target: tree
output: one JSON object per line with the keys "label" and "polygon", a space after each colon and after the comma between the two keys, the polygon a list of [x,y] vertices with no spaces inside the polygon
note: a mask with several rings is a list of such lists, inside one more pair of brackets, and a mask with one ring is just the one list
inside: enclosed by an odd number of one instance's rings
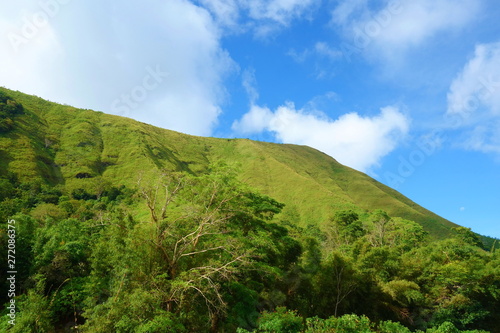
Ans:
{"label": "tree", "polygon": [[0,133],[4,132],[9,132],[13,128],[14,124],[13,117],[23,113],[23,106],[2,92],[0,92]]}
{"label": "tree", "polygon": [[[229,294],[237,292],[243,297],[248,297],[247,305],[258,306],[257,302],[252,301],[263,289],[240,288],[236,286],[254,279],[260,279],[262,284],[277,287],[269,281],[277,281],[275,274],[280,275],[298,260],[301,250],[298,243],[287,235],[287,229],[270,222],[274,215],[280,211],[283,205],[268,197],[252,192],[236,180],[235,175],[216,168],[209,174],[195,177],[166,172],[150,183],[141,179],[139,192],[149,212],[149,220],[128,225],[118,221],[110,230],[113,241],[103,239],[103,243],[95,245],[96,257],[106,261],[105,248],[117,247],[116,253],[121,253],[121,262],[116,262],[119,257],[108,257],[115,262],[104,266],[95,264],[97,269],[102,271],[96,278],[96,282],[110,287],[110,292],[103,296],[107,299],[104,303],[98,304],[88,314],[87,329],[94,330],[105,323],[99,319],[106,313],[114,313],[113,318],[142,318],[149,320],[156,316],[153,309],[157,307],[172,320],[182,318],[185,326],[194,331],[217,331],[224,323],[230,303],[237,305],[239,301]],[[131,314],[132,309],[117,305],[118,300],[124,302],[135,294],[147,292],[151,307],[137,306],[135,313]],[[138,321],[125,322],[123,327],[137,327]],[[108,326],[101,330],[112,329],[113,321],[106,321]],[[116,272],[109,272],[108,266],[117,266]],[[256,308],[244,309],[249,313],[255,313]],[[105,278],[111,273],[113,279]]]}
{"label": "tree", "polygon": [[465,243],[471,245],[483,248],[483,245],[480,239],[476,233],[472,232],[470,228],[462,227],[456,227],[451,229],[456,233],[456,237]]}
{"label": "tree", "polygon": [[359,215],[352,210],[342,210],[337,212],[336,212],[332,218],[333,225],[329,227],[328,234],[330,239],[333,243],[331,248],[338,248],[344,245],[349,245],[361,237],[365,235],[365,230],[362,223],[359,219]]}
{"label": "tree", "polygon": [[320,270],[314,279],[314,287],[317,297],[315,303],[315,311],[317,315],[325,316],[336,316],[340,313],[346,310],[349,306],[342,306],[349,300],[348,297],[359,287],[359,282],[357,274],[348,258],[343,257],[341,254],[333,252],[326,260],[323,264]]}
{"label": "tree", "polygon": [[373,225],[373,230],[370,238],[373,245],[376,246],[385,246],[386,242],[387,233],[390,225],[391,220],[390,216],[384,211],[379,209],[373,212],[370,216],[370,221]]}

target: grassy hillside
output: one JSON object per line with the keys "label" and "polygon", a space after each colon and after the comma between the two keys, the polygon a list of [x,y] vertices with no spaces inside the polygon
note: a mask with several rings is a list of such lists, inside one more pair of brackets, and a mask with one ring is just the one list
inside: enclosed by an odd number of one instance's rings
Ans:
{"label": "grassy hillside", "polygon": [[81,332],[285,332],[325,332],[344,328],[366,332],[487,332],[498,332],[500,283],[500,252],[491,248],[492,238],[482,244],[476,235],[467,228],[450,229],[456,225],[421,207],[399,193],[309,147],[240,140],[194,137],[156,127],[125,118],[63,105],[0,88],[0,220],[0,245],[9,256],[7,264],[14,274],[0,279],[0,290],[10,290],[0,296],[1,316],[10,320],[0,321],[0,332],[60,332],[74,329]]}
{"label": "grassy hillside", "polygon": [[159,128],[126,118],[88,110],[83,110],[46,101],[40,98],[1,88],[1,92],[23,106],[25,112],[12,118],[13,128],[0,134],[0,176],[10,172],[18,175],[21,181],[38,179],[52,185],[62,184],[68,193],[77,188],[91,189],[103,181],[134,187],[140,177],[152,177],[157,170],[176,170],[195,174],[205,171],[211,162],[220,160],[237,164],[241,170],[240,177],[244,182],[287,205],[282,215],[292,222],[302,225],[313,224],[324,226],[335,211],[342,209],[354,209],[361,214],[376,209],[383,209],[393,216],[403,217],[418,222],[435,237],[445,237],[455,225],[418,205],[394,190],[357,171],[340,164],[330,157],[310,147],[259,142],[249,140],[206,138],[191,136]]}

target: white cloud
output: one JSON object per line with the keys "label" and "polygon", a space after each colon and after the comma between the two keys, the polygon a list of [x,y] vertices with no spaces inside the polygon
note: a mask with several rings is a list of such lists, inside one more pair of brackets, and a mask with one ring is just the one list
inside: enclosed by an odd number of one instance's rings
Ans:
{"label": "white cloud", "polygon": [[240,0],[242,7],[247,9],[250,17],[256,20],[270,20],[285,26],[293,19],[301,16],[313,5],[319,1],[315,0],[274,0],[270,1],[262,0]]}
{"label": "white cloud", "polygon": [[243,115],[242,119],[233,123],[232,129],[238,133],[247,134],[254,134],[259,133],[265,130],[269,130],[269,126],[273,120],[275,115],[268,108],[255,105],[252,105],[250,111]]}
{"label": "white cloud", "polygon": [[349,20],[352,19],[355,13],[364,12],[368,11],[368,0],[340,0],[336,8],[332,12],[332,23],[340,25],[345,25],[349,24]]}
{"label": "white cloud", "polygon": [[481,0],[385,0],[383,8],[371,8],[367,0],[360,0],[354,1],[346,0],[341,2],[332,13],[332,23],[341,27],[347,39],[347,43],[366,55],[376,55],[391,60],[401,57],[409,48],[422,45],[440,32],[457,30],[463,27],[475,18],[481,7]]}
{"label": "white cloud", "polygon": [[213,14],[219,25],[226,27],[236,28],[240,17],[240,10],[239,5],[237,0],[200,0],[199,2],[205,7]]}
{"label": "white cloud", "polygon": [[231,28],[225,32],[230,33],[239,32],[251,29],[255,35],[259,37],[266,37],[270,34],[281,29],[289,26],[294,19],[303,19],[313,9],[320,4],[320,0],[222,0],[200,0],[198,1],[210,11],[222,27]]}
{"label": "white cloud", "polygon": [[462,146],[468,149],[489,153],[500,153],[500,41],[499,43],[483,44],[477,45],[473,56],[452,82],[448,94],[448,114],[458,116],[457,126],[466,127],[466,138],[462,140]]}
{"label": "white cloud", "polygon": [[[380,35],[375,37],[381,45],[393,48],[403,48],[420,44],[439,32],[454,29],[461,28],[475,18],[480,6],[480,0],[423,0],[419,1],[407,0],[403,0],[399,6],[394,6],[395,9],[391,11],[391,5],[376,14],[374,17],[379,19],[379,24],[383,19],[384,11],[391,13],[391,18],[386,28],[382,27]],[[369,21],[363,23],[368,24]]]}
{"label": "white cloud", "polygon": [[[138,0],[121,3],[118,7],[112,0],[70,1],[63,5],[57,0],[58,10],[52,15],[37,2],[32,0],[28,10],[22,10],[22,5],[17,5],[16,10],[4,11],[0,14],[0,26],[8,31],[22,32],[25,22],[32,22],[34,15],[45,12],[48,20],[34,37],[30,38],[15,51],[5,38],[1,38],[0,62],[10,66],[0,66],[0,85],[19,90],[63,103],[110,112],[117,112],[158,126],[198,135],[210,135],[221,111],[221,106],[225,99],[224,78],[235,66],[229,55],[220,45],[221,32],[206,9],[197,6],[186,0],[171,0],[146,6]],[[159,82],[147,80],[148,68],[166,73]],[[124,96],[135,93],[135,98],[131,104],[126,104]],[[154,89],[142,89],[145,82]],[[116,100],[123,102],[117,108]]]}
{"label": "white cloud", "polygon": [[45,79],[51,75],[50,67],[56,67],[63,57],[64,53],[55,30],[50,19],[46,20],[40,20],[41,15],[46,15],[42,8],[34,8],[30,11],[21,10],[10,4],[11,8],[2,11],[0,15],[0,30],[3,34],[0,40],[0,63],[9,65],[0,66],[0,84],[7,87],[29,92],[35,92],[46,96],[49,92]]}
{"label": "white cloud", "polygon": [[257,87],[257,81],[255,75],[255,70],[251,69],[248,69],[243,72],[242,77],[242,84],[245,89],[248,96],[252,105],[253,104],[255,103],[259,97],[259,95]]}
{"label": "white cloud", "polygon": [[242,134],[254,134],[266,131],[273,133],[279,142],[307,145],[322,151],[338,160],[339,162],[364,172],[368,171],[373,167],[379,165],[381,159],[395,149],[400,139],[408,133],[409,127],[409,119],[396,108],[389,106],[381,109],[380,115],[372,117],[363,117],[355,113],[348,113],[335,120],[330,119],[320,112],[311,112],[301,109],[297,110],[292,103],[288,103],[277,108],[274,112],[265,107],[253,106],[247,114],[233,124],[233,130]]}
{"label": "white cloud", "polygon": [[325,42],[317,42],[314,47],[314,51],[318,54],[326,57],[332,59],[337,59],[341,57],[342,56],[342,52],[338,50],[332,48]]}
{"label": "white cloud", "polygon": [[296,63],[303,63],[307,60],[312,59],[314,65],[314,69],[311,73],[318,79],[329,78],[333,77],[338,69],[336,66],[332,66],[335,62],[343,57],[343,52],[329,45],[329,43],[322,41],[317,41],[312,46],[299,51],[293,48],[287,52],[287,56],[291,57]]}
{"label": "white cloud", "polygon": [[475,51],[474,56],[464,67],[451,84],[448,96],[448,112],[466,115],[482,109],[494,114],[500,114],[500,41],[499,43],[483,44],[477,45]]}
{"label": "white cloud", "polygon": [[472,129],[465,131],[465,137],[462,141],[461,145],[466,149],[486,153],[491,153],[500,154],[500,121],[496,120],[491,122],[487,124],[475,125]]}

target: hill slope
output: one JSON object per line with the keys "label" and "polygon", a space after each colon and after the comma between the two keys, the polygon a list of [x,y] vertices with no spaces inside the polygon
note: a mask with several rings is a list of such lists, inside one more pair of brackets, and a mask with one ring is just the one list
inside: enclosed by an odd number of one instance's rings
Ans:
{"label": "hill slope", "polygon": [[416,204],[396,191],[357,171],[342,165],[330,157],[310,147],[259,142],[249,140],[206,138],[191,136],[159,128],[126,118],[57,104],[42,99],[6,89],[0,87],[0,92],[23,106],[24,114],[12,116],[13,127],[0,134],[0,177],[10,172],[17,174],[21,180],[39,179],[50,184],[63,184],[67,190],[87,187],[102,180],[134,187],[140,175],[151,176],[156,170],[163,169],[197,173],[205,171],[210,163],[219,160],[239,164],[241,171],[240,177],[243,181],[262,192],[286,204],[283,214],[294,223],[324,225],[336,210],[350,208],[360,212],[383,209],[393,216],[399,216],[418,222],[435,237],[446,237],[450,229],[456,225]]}

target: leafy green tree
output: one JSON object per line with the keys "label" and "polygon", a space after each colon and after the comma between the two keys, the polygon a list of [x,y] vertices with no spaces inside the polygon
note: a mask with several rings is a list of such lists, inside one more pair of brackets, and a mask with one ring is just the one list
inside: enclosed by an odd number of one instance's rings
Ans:
{"label": "leafy green tree", "polygon": [[395,217],[397,218],[392,218],[387,232],[386,243],[391,247],[395,247],[399,249],[400,253],[404,253],[422,245],[426,242],[428,234],[421,225],[412,221]]}
{"label": "leafy green tree", "polygon": [[[88,304],[93,306],[93,310],[87,311],[88,322],[83,326],[88,330],[95,330],[103,325],[102,330],[118,329],[114,320],[102,321],[102,316],[106,313],[115,312],[114,318],[125,317],[151,320],[156,316],[153,308],[159,308],[169,314],[170,320],[182,318],[181,322],[191,330],[207,330],[216,331],[222,326],[231,324],[225,322],[229,312],[253,326],[257,306],[270,289],[286,288],[286,283],[281,279],[301,254],[301,246],[289,236],[286,228],[269,222],[283,206],[272,199],[250,191],[236,181],[234,176],[225,172],[214,172],[198,177],[175,174],[164,174],[152,184],[141,182],[140,194],[149,210],[150,220],[142,223],[132,222],[128,224],[115,219],[111,226],[103,228],[101,239],[94,247],[91,284],[110,291],[99,294],[100,301],[93,296],[88,299]],[[118,306],[116,302],[123,303],[130,294],[146,292],[150,295],[148,303],[153,305],[149,311],[127,315],[133,309]],[[137,320],[123,323],[124,331],[138,325]],[[241,284],[253,282],[260,287],[248,288]],[[235,292],[248,301],[242,302],[233,296]],[[110,253],[109,247],[117,249]],[[244,310],[243,304],[250,306]]]}
{"label": "leafy green tree", "polygon": [[4,93],[0,91],[0,133],[4,133],[9,132],[13,128],[14,124],[13,117],[23,113],[23,106]]}
{"label": "leafy green tree", "polygon": [[53,331],[53,320],[50,309],[50,299],[44,295],[44,285],[43,280],[38,280],[36,286],[28,291],[28,292],[16,298],[16,312],[15,325],[8,324],[7,317],[2,315],[3,319],[0,324],[0,328],[3,332],[22,333],[35,332],[48,333]]}
{"label": "leafy green tree", "polygon": [[278,307],[275,312],[264,312],[260,318],[259,323],[258,332],[295,333],[301,332],[303,329],[303,319],[298,316],[296,312],[288,310],[284,307]]}
{"label": "leafy green tree", "polygon": [[378,324],[378,331],[381,333],[411,333],[411,330],[397,322],[393,322],[389,320],[390,321],[383,321]]}
{"label": "leafy green tree", "polygon": [[307,333],[337,332],[342,333],[369,333],[373,332],[372,327],[374,326],[366,316],[360,316],[353,314],[349,314],[339,317],[330,317],[327,319],[321,319],[316,317],[307,319],[307,329],[304,331]]}
{"label": "leafy green tree", "polygon": [[333,224],[329,228],[328,233],[330,240],[333,244],[330,246],[333,248],[339,248],[345,245],[349,245],[361,237],[365,235],[366,232],[362,222],[359,219],[359,215],[352,210],[342,210],[335,213],[332,219]]}
{"label": "leafy green tree", "polygon": [[375,246],[382,246],[386,245],[388,235],[387,235],[390,229],[391,225],[391,217],[384,211],[379,209],[374,211],[370,216],[369,219],[373,227],[370,236],[371,243]]}
{"label": "leafy green tree", "polygon": [[491,262],[490,254],[473,245],[467,244],[456,238],[433,243],[427,246],[416,249],[403,256],[401,275],[409,281],[417,281],[420,287],[420,292],[426,296],[419,311],[421,318],[415,321],[428,322],[435,326],[448,321],[460,329],[471,329],[490,328],[497,312],[491,309],[490,304],[498,304],[498,283],[493,282],[498,278],[497,271],[486,263]]}
{"label": "leafy green tree", "polygon": [[4,200],[4,199],[11,198],[15,195],[15,188],[11,182],[8,179],[4,178],[0,178],[0,202]]}
{"label": "leafy green tree", "polygon": [[327,317],[332,315],[336,316],[341,313],[345,313],[350,307],[351,296],[360,285],[360,278],[355,269],[351,261],[347,258],[338,253],[332,253],[325,261],[317,275],[314,277],[313,284],[316,297],[315,304],[311,304],[316,314],[323,317]]}
{"label": "leafy green tree", "polygon": [[470,228],[462,227],[457,227],[452,230],[456,233],[456,237],[465,243],[470,245],[477,246],[482,248],[484,246],[483,245],[479,237],[476,233],[472,232]]}

